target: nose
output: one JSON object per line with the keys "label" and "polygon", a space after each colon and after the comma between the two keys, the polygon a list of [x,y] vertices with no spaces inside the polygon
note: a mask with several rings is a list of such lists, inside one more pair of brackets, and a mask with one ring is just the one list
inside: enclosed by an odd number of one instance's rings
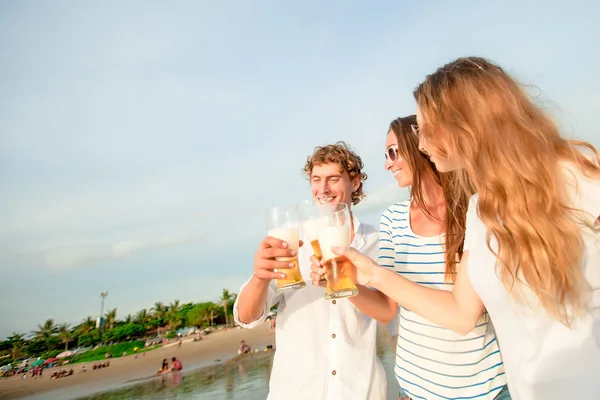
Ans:
{"label": "nose", "polygon": [[319,190],[319,193],[324,194],[328,194],[329,192],[329,187],[326,179],[325,179],[320,182],[318,190]]}
{"label": "nose", "polygon": [[390,160],[390,159],[386,154],[384,168],[389,171],[392,167],[394,163]]}

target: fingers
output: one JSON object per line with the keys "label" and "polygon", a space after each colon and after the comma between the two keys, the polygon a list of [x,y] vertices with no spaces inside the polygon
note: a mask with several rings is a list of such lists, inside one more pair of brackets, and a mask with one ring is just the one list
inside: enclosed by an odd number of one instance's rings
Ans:
{"label": "fingers", "polygon": [[310,257],[311,265],[311,273],[310,275],[313,285],[318,286],[326,286],[326,281],[324,281],[324,277],[326,270],[320,263],[320,262],[314,255]]}
{"label": "fingers", "polygon": [[285,273],[279,272],[275,272],[271,270],[263,269],[257,269],[255,268],[254,276],[259,279],[264,280],[281,279],[285,279],[286,275]]}
{"label": "fingers", "polygon": [[[257,252],[254,258],[254,277],[267,281],[274,279],[283,279],[286,277],[285,270],[296,267],[291,260],[297,256],[297,251],[290,249],[288,243],[279,239],[272,237],[266,237],[260,244]],[[282,258],[287,259],[287,261],[277,261]]]}
{"label": "fingers", "polygon": [[331,249],[334,254],[348,258],[353,264],[363,261],[364,258],[368,258],[353,248],[351,247],[349,248],[333,246]]}
{"label": "fingers", "polygon": [[286,248],[290,246],[284,241],[270,236],[267,236],[261,243],[260,247],[265,248],[271,247],[280,248]]}
{"label": "fingers", "polygon": [[285,248],[267,248],[262,250],[261,258],[266,259],[273,259],[277,257],[296,257],[297,253],[296,251]]}
{"label": "fingers", "polygon": [[313,285],[316,286],[326,287],[327,281],[322,279],[324,275],[315,272],[311,272],[310,275],[311,280]]}
{"label": "fingers", "polygon": [[289,248],[289,244],[279,239],[267,236],[260,244],[259,248],[254,258],[267,259],[273,259],[277,257],[295,257],[298,252]]}

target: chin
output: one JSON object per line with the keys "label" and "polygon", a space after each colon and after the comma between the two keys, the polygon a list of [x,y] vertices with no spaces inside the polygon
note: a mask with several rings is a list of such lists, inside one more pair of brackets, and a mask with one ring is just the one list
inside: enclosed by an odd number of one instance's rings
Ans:
{"label": "chin", "polygon": [[410,182],[404,179],[397,179],[397,183],[400,188],[405,188],[409,186],[410,186]]}
{"label": "chin", "polygon": [[459,169],[458,168],[452,165],[449,165],[445,163],[439,163],[434,161],[435,166],[438,171],[444,173],[453,171],[457,169]]}

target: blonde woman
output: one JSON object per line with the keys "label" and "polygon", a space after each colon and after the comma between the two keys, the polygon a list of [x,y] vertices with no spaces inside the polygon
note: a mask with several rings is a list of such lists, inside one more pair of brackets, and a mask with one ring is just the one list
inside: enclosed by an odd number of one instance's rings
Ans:
{"label": "blonde woman", "polygon": [[484,59],[471,57],[458,59],[434,71],[416,90],[419,148],[429,154],[439,171],[465,171],[471,179],[478,193],[471,199],[467,216],[464,251],[452,292],[422,286],[377,265],[353,249],[335,249],[337,253],[351,259],[359,270],[358,279],[360,283],[376,288],[407,308],[431,321],[464,334],[472,330],[486,308],[495,326],[512,398],[525,400],[596,399],[600,390],[600,171],[598,152],[588,142],[564,140],[552,119],[534,103],[520,85],[499,67]]}

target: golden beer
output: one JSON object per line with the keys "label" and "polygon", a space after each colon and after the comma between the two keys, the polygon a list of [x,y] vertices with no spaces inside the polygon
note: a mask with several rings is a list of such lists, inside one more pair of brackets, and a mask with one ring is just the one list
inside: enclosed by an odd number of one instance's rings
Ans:
{"label": "golden beer", "polygon": [[325,263],[326,275],[327,282],[325,295],[325,299],[341,298],[354,296],[358,294],[358,289],[354,283],[356,279],[356,268],[347,258],[336,255],[332,250],[332,247],[341,247],[346,248],[350,247],[351,241],[351,231],[352,227],[350,214],[347,205],[343,203],[329,203],[328,205],[321,208],[321,212],[322,222],[317,233],[318,239]]}
{"label": "golden beer", "polygon": [[312,246],[315,257],[320,261],[322,260],[322,254],[320,246],[318,240],[315,240],[311,241],[311,246]]}
{"label": "golden beer", "polygon": [[[321,249],[318,240],[314,240],[310,242],[315,256],[319,261],[321,261],[323,257]],[[327,281],[326,274],[325,275],[321,275],[320,280],[321,283],[325,283]]]}
{"label": "golden beer", "polygon": [[301,274],[297,257],[295,258],[287,258],[277,258],[277,261],[283,261],[295,264],[294,268],[290,269],[285,269],[275,270],[275,272],[280,273],[286,274],[286,278],[280,278],[276,280],[276,292],[282,292],[299,289],[305,287],[306,285]]}
{"label": "golden beer", "polygon": [[354,282],[356,279],[356,268],[346,257],[337,257],[326,262],[325,267],[326,268],[327,284],[325,298],[328,299],[341,298],[354,296],[358,294],[358,290]]}
{"label": "golden beer", "polygon": [[[273,207],[267,211],[268,236],[279,239],[287,243],[290,250],[297,252],[299,247],[299,234],[300,224],[295,205],[287,207]],[[286,278],[276,278],[276,292],[283,292],[304,288],[306,285],[301,274],[297,257],[275,257],[276,261],[293,263],[295,267],[288,269],[275,269],[274,272],[285,274]]]}

